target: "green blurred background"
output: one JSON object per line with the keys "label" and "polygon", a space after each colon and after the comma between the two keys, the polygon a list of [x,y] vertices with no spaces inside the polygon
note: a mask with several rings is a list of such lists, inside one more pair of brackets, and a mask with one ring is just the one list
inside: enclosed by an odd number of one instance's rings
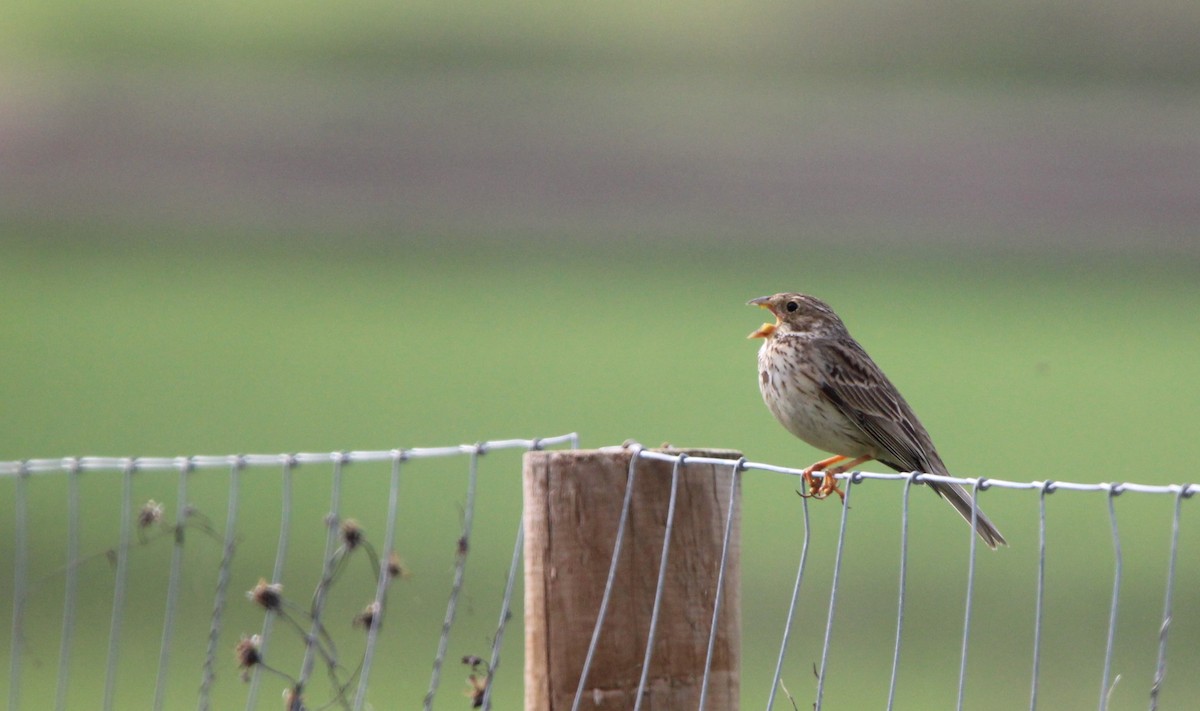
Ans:
{"label": "green blurred background", "polygon": [[[1200,9],[1190,2],[874,2],[804,5],[768,0],[739,3],[177,3],[11,1],[0,26],[0,460],[87,454],[148,455],[383,449],[579,431],[585,448],[625,441],[739,449],[755,460],[802,467],[819,455],[780,429],[758,399],[749,333],[764,316],[743,302],[778,290],[805,290],[828,299],[915,406],[955,473],[1024,480],[1179,482],[1199,479],[1187,455],[1200,415]],[[398,546],[412,575],[394,589],[385,666],[375,667],[374,708],[418,708],[443,611],[462,509],[466,462],[413,462],[406,470]],[[1105,496],[1063,493],[1051,496],[1042,708],[1091,708],[1099,697],[1113,558]],[[855,491],[825,708],[881,708],[885,702],[894,622],[900,486],[872,482]],[[1027,707],[1037,540],[1037,494],[991,490],[985,505],[1013,545],[980,558],[966,707],[1003,710]],[[897,709],[949,708],[955,699],[967,545],[963,523],[931,495],[914,492],[908,622]],[[764,704],[801,538],[796,485],[780,476],[749,474],[744,484],[744,706]],[[1128,494],[1117,499],[1125,564],[1111,709],[1143,707],[1154,671],[1172,500]],[[488,650],[519,505],[519,456],[485,456],[476,544],[438,708],[467,707],[465,673],[453,660]],[[64,573],[65,485],[59,476],[30,482],[32,590],[24,635],[23,708],[53,699]],[[117,542],[120,477],[84,476],[82,585],[69,708],[93,708],[101,690],[113,571],[102,555]],[[241,536],[218,669],[215,708],[241,708],[246,693],[227,650],[260,619],[239,594],[270,571],[279,516],[278,473],[259,469],[244,475]],[[150,706],[170,545],[159,538],[136,548],[117,699],[123,709]],[[194,706],[220,544],[199,532],[191,534],[167,708]],[[1200,694],[1200,527],[1186,501],[1168,680],[1160,708],[1188,708]],[[838,508],[813,505],[814,550],[785,682],[803,709],[814,695]],[[296,523],[285,585],[302,604],[318,576],[329,471],[311,466],[297,474]],[[353,466],[344,506],[380,544],[387,467]],[[354,560],[332,603],[347,660],[360,642],[348,621],[369,595],[368,564]],[[195,506],[221,529],[228,478],[210,472],[191,478]],[[520,707],[520,633],[510,634],[497,689],[500,709]],[[144,474],[135,479],[135,500],[175,501],[173,476]],[[12,571],[13,507],[0,508],[0,571]],[[294,674],[300,645],[280,634],[269,660]],[[275,709],[283,682],[267,679],[260,706]],[[0,605],[12,609],[11,572],[2,573]]]}

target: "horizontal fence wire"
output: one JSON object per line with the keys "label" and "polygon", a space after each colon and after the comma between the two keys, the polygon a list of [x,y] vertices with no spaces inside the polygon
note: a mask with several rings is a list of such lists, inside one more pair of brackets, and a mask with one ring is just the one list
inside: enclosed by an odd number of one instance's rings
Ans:
{"label": "horizontal fence wire", "polygon": [[420,447],[386,450],[226,455],[204,455],[169,457],[113,457],[91,456],[0,461],[0,478],[75,471],[106,471],[118,473],[129,467],[136,471],[179,471],[182,466],[190,471],[206,469],[225,469],[239,464],[245,468],[290,465],[369,462],[391,462],[397,455],[406,460],[449,457],[472,454],[482,447],[485,451],[558,447],[565,444],[578,445],[578,433],[553,437],[526,439],[508,439],[441,447]]}
{"label": "horizontal fence wire", "polygon": [[[255,467],[323,463],[342,462],[390,462],[401,452],[404,460],[469,455],[482,445],[487,451],[503,449],[528,449],[532,446],[551,447],[577,441],[578,434],[540,439],[515,439],[442,447],[392,450],[282,454],[210,455],[171,457],[100,457],[92,456],[0,461],[0,478],[77,471],[106,471],[118,473],[129,467],[136,471],[179,471],[181,466],[190,469],[226,469],[241,462],[244,467]],[[1120,492],[1155,494],[1184,494],[1185,498],[1200,492],[1200,484],[1147,485],[1129,482],[1114,483],[1082,483],[1057,480],[1016,481],[993,478],[966,478],[920,473],[849,472],[836,475],[837,479],[904,481],[915,476],[915,482],[955,483],[972,487],[978,484],[981,490],[992,488],[1038,490],[1048,486],[1052,490],[1065,490],[1085,492],[1107,492],[1115,487]],[[739,466],[740,471],[758,470],[800,477],[805,469],[744,460]],[[728,467],[733,466],[731,460],[711,457],[691,456],[687,460],[694,465],[708,464]],[[678,455],[642,449],[638,457],[673,462]],[[821,471],[813,474],[821,478]]]}
{"label": "horizontal fence wire", "polygon": [[[452,446],[345,452],[169,457],[66,457],[0,462],[0,478],[14,478],[13,593],[8,700],[10,709],[19,709],[22,698],[23,652],[29,588],[30,482],[41,475],[69,474],[69,514],[76,518],[79,498],[77,479],[82,471],[121,474],[122,551],[133,543],[135,512],[130,481],[136,473],[158,471],[177,475],[177,520],[183,522],[192,513],[188,480],[196,471],[224,469],[232,473],[223,553],[202,680],[201,708],[208,706],[216,639],[220,631],[234,545],[238,473],[251,468],[275,468],[283,472],[281,525],[272,582],[259,584],[265,592],[281,583],[294,503],[291,477],[296,467],[315,464],[331,466],[333,474],[323,572],[307,621],[305,661],[286,706],[302,709],[301,695],[316,664],[322,664],[333,677],[335,665],[321,611],[328,586],[337,575],[348,541],[340,507],[343,465],[358,462],[391,462],[384,557],[376,559],[373,612],[363,623],[367,633],[366,656],[332,706],[364,709],[379,628],[385,610],[402,464],[413,460],[460,456],[470,458],[463,523],[447,610],[424,706],[431,708],[467,564],[479,458],[494,450],[578,446],[576,433],[551,438],[498,440]],[[849,472],[835,476],[845,483],[846,505],[841,508],[820,658],[812,707],[820,710],[827,680],[836,669],[832,650],[841,569],[851,517],[850,490],[868,479],[903,483],[895,632],[886,707],[894,706],[900,665],[907,589],[913,576],[908,564],[909,492],[914,483],[953,483],[967,487],[976,498],[990,489],[1038,492],[1038,549],[1029,709],[1038,707],[1042,655],[1046,566],[1046,496],[1057,491],[1100,492],[1107,496],[1113,565],[1099,708],[1106,709],[1115,684],[1112,671],[1122,579],[1122,545],[1114,499],[1126,493],[1174,496],[1172,534],[1151,701],[1154,710],[1166,677],[1169,630],[1173,622],[1173,595],[1179,557],[1182,502],[1200,491],[1200,484],[1081,483],[1055,480],[1018,481],[908,473]],[[631,450],[624,505],[612,514],[617,528],[608,576],[573,706],[581,706],[593,652],[618,582],[614,573],[622,546],[638,460],[671,462],[673,481],[658,571],[658,596],[662,593],[678,480],[692,466],[725,467],[732,471],[729,507],[719,525],[724,527],[721,562],[718,572],[699,709],[707,708],[707,682],[720,616],[736,495],[746,472],[758,471],[800,478],[806,470],[759,462],[673,453],[628,444],[600,451]],[[523,527],[518,524],[504,587],[504,597],[489,659],[471,658],[481,674],[470,677],[477,686],[476,706],[490,708],[494,678],[522,552]],[[183,535],[181,527],[174,537],[153,705],[163,708],[173,645],[172,634],[181,579]],[[802,501],[803,542],[785,619],[779,625],[782,635],[766,708],[770,711],[782,686],[782,672],[800,601],[809,555],[809,505]],[[117,555],[102,707],[113,708],[120,635],[130,578],[125,555]],[[70,560],[65,585],[56,706],[65,707],[79,583]],[[963,708],[976,581],[976,538],[972,535],[969,554],[955,707]],[[654,599],[637,694],[646,689],[661,600]],[[248,708],[254,708],[262,668],[253,668]],[[78,531],[72,519],[68,540],[71,557],[78,555]],[[261,636],[269,638],[272,620],[282,611],[268,609]],[[255,639],[257,654],[266,649],[266,641]],[[809,707],[798,703],[788,694],[792,707]]]}

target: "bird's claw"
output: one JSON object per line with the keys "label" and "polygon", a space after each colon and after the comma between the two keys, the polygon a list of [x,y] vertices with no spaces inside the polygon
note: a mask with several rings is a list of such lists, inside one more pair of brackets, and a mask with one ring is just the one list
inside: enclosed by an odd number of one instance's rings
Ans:
{"label": "bird's claw", "polygon": [[805,470],[802,474],[802,480],[808,489],[808,493],[798,492],[802,498],[813,498],[817,500],[822,500],[835,492],[844,503],[845,495],[833,473],[824,472],[819,482],[813,475],[814,470]]}

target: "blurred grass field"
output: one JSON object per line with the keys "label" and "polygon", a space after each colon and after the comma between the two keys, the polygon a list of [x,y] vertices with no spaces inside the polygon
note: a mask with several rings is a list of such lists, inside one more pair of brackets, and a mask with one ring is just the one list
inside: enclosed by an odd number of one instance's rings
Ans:
{"label": "blurred grass field", "polygon": [[[1197,138],[1200,6],[1184,1],[1019,3],[985,8],[946,2],[806,6],[766,0],[737,4],[350,3],[163,4],[134,0],[62,3],[15,1],[0,26],[0,300],[0,460],[77,455],[151,456],[382,449],[579,432],[585,448],[624,442],[738,449],[754,460],[801,467],[819,456],[772,421],[756,390],[752,331],[765,316],[745,300],[780,290],[805,290],[829,300],[922,417],[954,474],[1025,480],[1180,482],[1200,480],[1186,456],[1200,418],[1200,142]],[[465,461],[406,466],[397,546],[412,574],[394,587],[384,651],[393,666],[374,669],[371,701],[376,709],[419,706],[445,605],[462,513]],[[1106,499],[1100,494],[1051,495],[1041,709],[1090,708],[1098,697],[1113,564]],[[891,656],[901,486],[874,482],[855,489],[825,704],[832,709],[882,708]],[[1037,549],[1037,495],[990,490],[983,504],[1013,545],[980,555],[966,708],[1026,708]],[[950,708],[955,698],[968,536],[960,519],[920,489],[914,494],[906,630],[897,709]],[[800,545],[800,502],[789,479],[756,474],[743,481],[744,707],[765,702]],[[1144,706],[1156,652],[1172,501],[1127,493],[1116,500],[1125,560],[1111,709]],[[461,656],[489,649],[520,500],[518,456],[485,456],[471,568],[437,708],[467,707]],[[53,475],[30,480],[32,588],[26,613],[22,707],[47,705],[56,683],[65,543],[66,483]],[[121,478],[83,476],[81,591],[69,708],[91,708],[102,690]],[[269,573],[279,524],[279,477],[259,469],[244,475],[239,546],[219,654],[214,709],[245,705],[231,649],[261,618],[239,595]],[[170,544],[162,537],[134,547],[117,708],[150,706]],[[166,708],[194,706],[221,543],[191,528]],[[811,503],[814,544],[784,682],[804,709],[814,693],[839,509]],[[1193,555],[1200,533],[1185,501],[1169,673],[1160,709],[1189,708],[1200,695],[1200,574]],[[301,468],[286,592],[303,604],[318,577],[330,473]],[[353,466],[343,508],[381,542],[386,466]],[[370,589],[368,565],[356,559],[331,604],[348,659],[360,642],[348,625]],[[191,478],[191,500],[216,531],[225,524],[226,476],[210,471]],[[519,708],[522,644],[514,626],[506,643],[496,708]],[[0,609],[11,610],[14,508],[0,509]],[[157,499],[174,515],[175,477],[137,476],[133,501]],[[269,658],[277,668],[296,669],[298,645],[281,635]],[[267,679],[258,707],[275,709],[282,682]],[[0,670],[9,668],[8,625],[0,636]],[[13,501],[15,482],[1,480],[0,501]]]}
{"label": "blurred grass field", "polygon": [[[1189,480],[1188,469],[1154,466],[1190,436],[1196,412],[1200,331],[1194,325],[1200,287],[1190,266],[1096,261],[974,261],[914,252],[900,258],[845,251],[715,248],[680,259],[667,250],[609,252],[587,245],[468,250],[375,248],[349,253],[224,245],[146,250],[11,243],[0,276],[6,365],[0,418],[5,457],[311,451],[441,444],[578,431],[589,448],[624,441],[738,448],[757,460],[800,466],[817,457],[771,421],[754,388],[754,344],[743,338],[763,317],[743,301],[777,289],[802,288],[829,298],[918,410],[956,473],[1004,478],[1162,483]],[[1102,495],[1053,496],[1043,700],[1051,707],[1069,707],[1098,680],[1110,585],[1111,554]],[[989,491],[984,501],[1013,546],[982,558],[968,701],[974,708],[1010,708],[1027,685],[1037,533],[1035,495]],[[886,677],[863,680],[854,669],[887,667],[893,614],[899,487],[871,483],[857,490],[828,700],[851,708],[873,706],[886,690]],[[413,465],[405,490],[400,549],[414,575],[396,590],[396,638],[416,672],[376,675],[373,699],[418,699],[444,602],[465,465]],[[954,696],[966,540],[961,521],[924,492],[916,492],[907,647],[900,697],[914,708],[946,706]],[[756,475],[745,480],[745,701],[750,708],[764,699],[795,562],[799,505],[792,482]],[[1116,671],[1129,675],[1113,698],[1133,703],[1152,669],[1172,502],[1121,497],[1126,574]],[[480,653],[491,632],[519,498],[517,457],[508,457],[505,471],[487,472],[477,533],[483,541],[468,576],[466,630],[451,652]],[[26,687],[32,699],[52,687],[61,588],[63,482],[38,479],[30,487],[39,534],[33,542],[34,579],[48,579],[30,615],[35,629]],[[245,477],[243,539],[232,590],[248,589],[268,568],[277,528],[277,483],[261,471]],[[802,699],[812,681],[808,662],[818,659],[831,548],[819,543],[786,683]],[[313,471],[297,481],[300,530],[293,545],[294,590],[310,589],[318,563],[328,474]],[[1189,698],[1196,655],[1198,572],[1183,554],[1168,698]],[[189,573],[180,638],[202,639],[220,546],[193,533]],[[85,477],[86,537],[92,553],[115,544],[118,476]],[[109,567],[95,560],[81,569],[99,599],[86,598],[77,647],[87,659],[106,642]],[[349,479],[346,510],[382,536],[381,476]],[[134,594],[134,608],[159,605],[169,544],[137,551],[133,570],[150,585]],[[160,618],[135,613],[125,636],[138,668],[153,669]],[[220,530],[226,492],[223,476],[195,476],[194,501]],[[139,477],[137,500],[174,498],[173,477]],[[829,543],[837,530],[836,505],[813,506],[815,538]],[[235,595],[226,634],[254,630],[253,611]],[[189,705],[196,686],[179,660],[170,707]],[[148,691],[127,668],[120,692],[131,707],[146,703]],[[220,690],[231,703],[244,693],[224,653]],[[100,689],[102,669],[80,662],[75,679],[80,688]],[[519,669],[519,634],[509,639],[507,672]],[[514,676],[504,681],[504,708],[519,698]],[[1184,546],[1196,540],[1196,526],[1185,517]],[[460,675],[450,669],[445,695],[453,697]],[[2,546],[0,568],[11,569],[12,549]],[[177,657],[199,659],[199,641]],[[11,508],[4,509],[0,526],[12,531]]]}

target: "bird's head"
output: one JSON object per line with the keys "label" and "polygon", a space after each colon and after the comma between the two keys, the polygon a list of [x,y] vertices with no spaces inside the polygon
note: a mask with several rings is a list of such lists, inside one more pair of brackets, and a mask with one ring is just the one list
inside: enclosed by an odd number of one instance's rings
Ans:
{"label": "bird's head", "polygon": [[775,324],[765,323],[757,330],[749,334],[748,338],[770,338],[777,334],[790,334],[820,335],[845,331],[845,327],[841,320],[826,303],[812,296],[796,293],[780,293],[753,299],[747,303],[769,310],[776,318]]}

